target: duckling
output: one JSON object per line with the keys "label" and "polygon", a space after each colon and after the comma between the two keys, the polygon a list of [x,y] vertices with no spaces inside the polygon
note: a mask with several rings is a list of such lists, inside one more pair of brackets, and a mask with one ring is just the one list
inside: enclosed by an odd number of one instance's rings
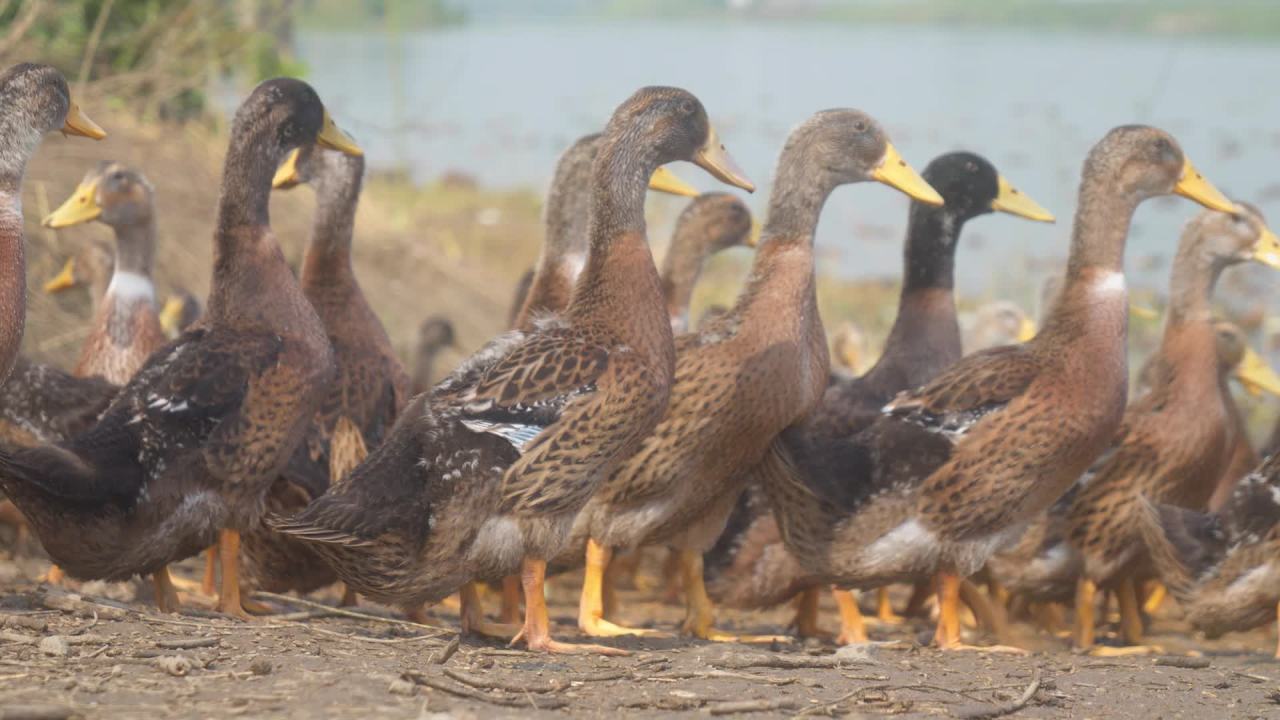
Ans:
{"label": "duckling", "polygon": [[1092,600],[1097,586],[1116,587],[1121,602],[1123,638],[1129,644],[1138,645],[1143,631],[1137,605],[1136,583],[1150,572],[1137,527],[1131,523],[1141,495],[1155,501],[1203,511],[1234,448],[1231,398],[1217,356],[1210,295],[1218,277],[1225,267],[1254,259],[1280,269],[1280,244],[1255,207],[1240,204],[1235,214],[1203,212],[1187,225],[1174,262],[1167,320],[1151,390],[1130,407],[1110,453],[1080,482],[1081,486],[1066,513],[1067,541],[1082,556],[1083,570],[1077,591],[1076,646],[1087,649],[1094,647]]}
{"label": "duckling", "polygon": [[861,111],[842,109],[819,112],[793,131],[780,155],[768,217],[747,283],[730,312],[702,331],[679,337],[672,400],[659,426],[596,492],[574,525],[576,534],[587,537],[586,574],[579,609],[579,626],[586,634],[604,636],[642,632],[603,620],[601,579],[614,551],[653,543],[679,548],[687,614],[681,631],[705,639],[734,639],[713,628],[712,607],[704,586],[703,553],[713,545],[755,467],[779,432],[808,413],[818,402],[826,388],[829,371],[827,345],[817,308],[813,237],[821,211],[830,193],[840,185],[871,180],[881,181],[921,201],[940,206],[942,198],[903,161],[877,122]]}
{"label": "duckling", "polygon": [[0,486],[27,517],[50,556],[74,578],[121,580],[136,574],[153,574],[161,609],[176,607],[176,594],[165,570],[166,564],[195,554],[219,539],[223,568],[219,610],[240,617],[248,617],[241,603],[238,564],[240,532],[257,526],[270,487],[301,440],[333,373],[332,349],[319,319],[291,273],[269,227],[268,200],[273,173],[290,148],[317,141],[354,154],[360,150],[332,123],[314,90],[302,81],[281,78],[261,83],[237,111],[232,128],[214,234],[214,267],[207,313],[202,321],[154,354],[125,386],[91,428],[65,442],[16,452],[0,451]]}
{"label": "duckling", "polygon": [[806,570],[845,587],[869,587],[936,576],[940,615],[935,640],[942,649],[961,649],[958,604],[962,579],[977,572],[999,547],[1017,538],[1026,524],[1043,513],[1104,450],[1121,425],[1127,384],[1126,349],[1127,297],[1122,269],[1124,244],[1132,214],[1141,201],[1163,194],[1180,193],[1215,209],[1230,212],[1236,207],[1196,172],[1170,134],[1146,126],[1124,126],[1107,133],[1086,158],[1064,288],[1042,330],[1028,343],[986,350],[961,359],[923,387],[898,394],[872,426],[855,437],[824,441],[798,427],[787,432],[772,454],[764,484],[787,548]]}
{"label": "duckling", "polygon": [[0,139],[0,261],[6,280],[0,283],[0,383],[7,379],[18,355],[25,327],[25,259],[21,191],[26,165],[46,134],[58,129],[67,135],[76,135],[98,140],[107,134],[82,112],[72,99],[65,78],[55,69],[47,65],[20,63],[0,73]]}
{"label": "duckling", "polygon": [[448,348],[456,348],[457,344],[454,327],[448,319],[440,315],[431,315],[423,320],[419,327],[414,355],[413,387],[415,395],[428,391],[438,379],[434,372],[436,359],[440,352]]}
{"label": "duckling", "polygon": [[[108,160],[89,170],[71,197],[42,221],[47,228],[60,229],[95,221],[113,228],[115,239],[110,281],[98,303],[92,331],[84,344],[73,372],[79,376],[97,375],[116,385],[125,384],[152,353],[167,341],[159,319],[153,276],[157,236],[152,185],[140,171]],[[62,285],[51,283],[45,289],[60,289]]]}
{"label": "duckling", "polygon": [[563,547],[574,518],[615,464],[632,453],[659,422],[670,392],[675,351],[658,275],[646,242],[643,203],[646,184],[657,166],[679,159],[691,160],[724,181],[749,190],[754,187],[737,169],[712,130],[700,100],[679,88],[650,87],[639,90],[616,110],[606,128],[593,165],[588,255],[566,311],[492,341],[429,393],[413,400],[384,442],[342,482],[294,517],[274,519],[275,528],[314,544],[349,586],[372,599],[412,608],[462,589],[463,628],[485,630],[472,582],[501,579],[519,568],[526,602],[524,624],[513,640],[535,651],[621,653],[613,648],[567,644],[551,638],[543,585],[547,561]]}

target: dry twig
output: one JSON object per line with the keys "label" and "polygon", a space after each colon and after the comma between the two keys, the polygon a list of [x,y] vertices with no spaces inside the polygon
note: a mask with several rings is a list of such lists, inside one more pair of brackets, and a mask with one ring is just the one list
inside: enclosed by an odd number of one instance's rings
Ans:
{"label": "dry twig", "polygon": [[500,706],[518,708],[532,707],[541,710],[561,709],[568,706],[568,701],[558,698],[545,698],[536,701],[530,696],[520,698],[503,695],[493,695],[477,691],[467,687],[454,685],[416,671],[407,671],[401,676],[406,680],[459,697]]}
{"label": "dry twig", "polygon": [[1040,668],[1035,668],[1030,682],[1020,697],[1012,702],[999,705],[992,705],[957,709],[955,716],[964,720],[982,720],[999,717],[1017,712],[1028,703],[1039,689],[1041,684],[1042,673]]}

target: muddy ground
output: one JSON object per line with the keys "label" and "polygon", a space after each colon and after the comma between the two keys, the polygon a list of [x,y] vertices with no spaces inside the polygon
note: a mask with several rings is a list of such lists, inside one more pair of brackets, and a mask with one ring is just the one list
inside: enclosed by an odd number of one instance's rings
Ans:
{"label": "muddy ground", "polygon": [[[249,623],[233,621],[190,604],[181,615],[160,615],[150,603],[150,588],[143,583],[52,588],[35,580],[45,567],[35,556],[0,559],[0,718],[298,718],[331,717],[422,718],[711,715],[769,717],[832,716],[1082,718],[1280,718],[1280,665],[1270,657],[1276,642],[1271,628],[1211,641],[1189,636],[1171,604],[1151,623],[1152,641],[1164,648],[1157,656],[1107,658],[1073,655],[1064,641],[1017,626],[1020,643],[1034,650],[1026,656],[966,652],[943,653],[922,645],[932,632],[929,620],[869,628],[875,643],[844,648],[815,641],[754,645],[710,643],[675,637],[608,641],[634,653],[625,658],[532,655],[480,638],[456,638],[457,611],[442,605],[433,611],[440,628],[410,625],[384,609],[362,605],[363,617],[335,616],[308,605],[277,603],[282,614]],[[622,621],[662,628],[676,627],[682,611],[635,590],[623,592]],[[750,633],[784,633],[790,612],[785,608],[765,613],[721,612],[721,628]],[[564,639],[574,639],[576,577],[564,577],[551,585],[552,615]],[[337,600],[336,591],[309,598],[329,605]],[[180,574],[193,579],[199,567],[188,560]],[[835,624],[829,601],[824,599],[824,623]]]}

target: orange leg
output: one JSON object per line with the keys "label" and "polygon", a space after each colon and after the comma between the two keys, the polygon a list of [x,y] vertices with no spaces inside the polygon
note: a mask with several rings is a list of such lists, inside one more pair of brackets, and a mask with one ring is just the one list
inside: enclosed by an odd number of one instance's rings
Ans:
{"label": "orange leg", "polygon": [[503,578],[500,615],[503,624],[517,625],[521,619],[521,597],[520,580],[518,576],[512,575]]}
{"label": "orange leg", "polygon": [[356,607],[359,603],[357,592],[344,583],[343,586],[343,594],[339,604],[340,607]]}
{"label": "orange leg", "polygon": [[219,556],[219,552],[217,542],[206,550],[205,557],[205,566],[201,588],[204,595],[212,597],[216,591],[216,571],[215,567],[218,562]]}
{"label": "orange leg", "polygon": [[832,633],[821,630],[818,621],[819,602],[820,598],[819,586],[805,588],[797,597],[795,605],[795,614],[792,624],[798,636],[804,638],[830,638]]}
{"label": "orange leg", "polygon": [[884,624],[893,625],[901,624],[906,620],[894,612],[890,599],[888,587],[883,586],[877,589],[877,621]]}
{"label": "orange leg", "polygon": [[550,636],[550,624],[545,597],[545,579],[546,561],[541,559],[526,558],[522,561],[521,576],[526,606],[524,626],[512,641],[512,645],[522,640],[531,651],[540,652],[578,654],[597,654],[623,656],[631,654],[623,650],[597,645],[581,645],[565,643],[553,640]]}
{"label": "orange leg", "polygon": [[1277,659],[1280,659],[1280,602],[1277,605],[1277,621],[1278,637],[1276,655],[1275,655]]}
{"label": "orange leg", "polygon": [[844,645],[867,642],[868,638],[865,628],[862,615],[852,591],[838,589],[833,587],[832,593],[838,607],[841,621],[841,630],[836,639],[837,644]]}
{"label": "orange leg", "polygon": [[218,546],[221,562],[221,586],[216,610],[245,621],[253,619],[250,611],[261,613],[270,612],[270,608],[260,603],[245,600],[242,596],[239,575],[240,535],[238,531],[225,529],[220,532]]}
{"label": "orange leg", "polygon": [[153,583],[155,602],[158,610],[163,613],[174,613],[178,612],[180,605],[178,594],[166,566],[153,574]]}
{"label": "orange leg", "polygon": [[463,585],[459,592],[461,621],[463,633],[475,633],[480,635],[508,640],[516,636],[518,630],[517,626],[490,622],[485,617],[482,604],[477,586],[473,581]]}
{"label": "orange leg", "polygon": [[1095,643],[1095,614],[1097,588],[1096,583],[1087,578],[1082,578],[1078,581],[1075,606],[1074,645],[1077,649],[1087,650],[1092,648]]}
{"label": "orange leg", "polygon": [[997,638],[1000,643],[1008,643],[1009,628],[1006,616],[1003,611],[1003,605],[991,602],[987,598],[977,586],[967,580],[962,582],[960,590],[962,599],[973,612],[980,626]]}
{"label": "orange leg", "polygon": [[59,586],[63,585],[66,577],[64,571],[57,565],[55,564],[50,566],[44,577],[44,581],[50,584],[50,585]]}
{"label": "orange leg", "polygon": [[1142,643],[1143,627],[1136,591],[1135,583],[1130,576],[1122,580],[1118,591],[1120,608],[1122,638],[1127,645],[1137,645]]}
{"label": "orange leg", "polygon": [[579,608],[578,625],[585,634],[595,637],[611,637],[623,635],[641,635],[652,634],[652,631],[631,628],[618,625],[604,618],[605,613],[604,592],[609,578],[608,570],[613,554],[612,549],[601,545],[593,539],[588,539],[586,551],[586,561]]}
{"label": "orange leg", "polygon": [[945,650],[975,650],[985,652],[1003,652],[1024,653],[1021,649],[1002,645],[986,647],[974,647],[963,644],[961,640],[961,629],[959,609],[963,580],[955,571],[944,570],[937,573],[937,591],[939,607],[939,618],[934,640],[939,648]]}

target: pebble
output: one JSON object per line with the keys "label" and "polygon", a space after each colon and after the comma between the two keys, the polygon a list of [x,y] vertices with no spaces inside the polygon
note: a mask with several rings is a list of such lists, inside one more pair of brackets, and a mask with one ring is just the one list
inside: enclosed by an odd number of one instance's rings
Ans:
{"label": "pebble", "polygon": [[410,697],[416,694],[416,687],[414,683],[402,678],[398,678],[391,681],[387,691],[391,694],[401,696]]}
{"label": "pebble", "polygon": [[65,638],[60,635],[53,635],[45,637],[41,640],[38,646],[39,651],[45,656],[63,657],[67,655],[69,647]]}

